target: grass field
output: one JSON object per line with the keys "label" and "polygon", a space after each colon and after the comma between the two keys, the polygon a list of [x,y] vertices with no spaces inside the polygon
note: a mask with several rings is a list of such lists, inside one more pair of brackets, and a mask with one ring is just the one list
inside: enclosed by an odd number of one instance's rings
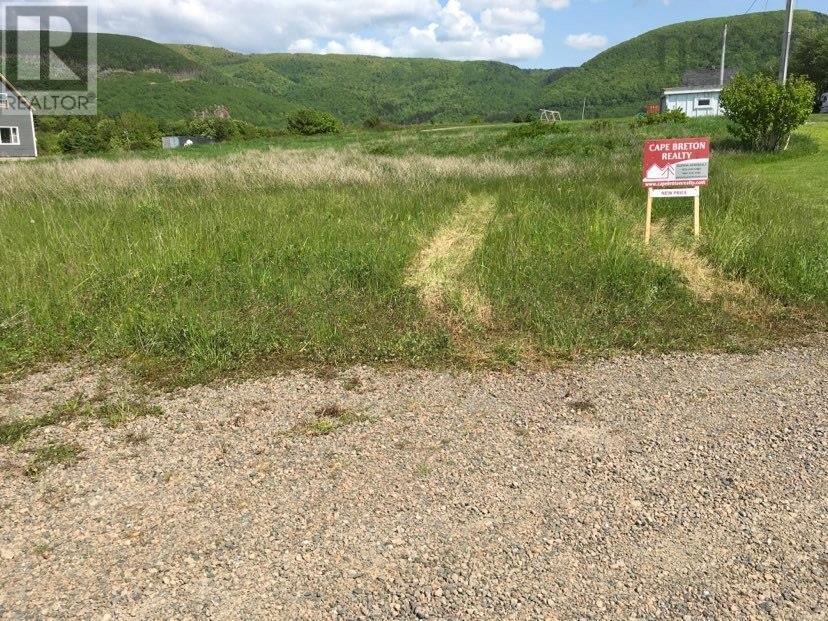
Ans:
{"label": "grass field", "polygon": [[[809,125],[796,137],[788,154],[771,157],[748,156],[732,149],[722,122],[631,129],[628,121],[568,124],[564,133],[543,133],[526,126],[481,126],[433,131],[353,132],[334,137],[216,146],[183,153],[92,159],[55,159],[0,167],[0,372],[76,356],[123,363],[144,378],[169,384],[194,383],[227,374],[346,364],[473,365],[551,364],[574,357],[636,351],[756,348],[784,337],[826,328],[828,316],[828,232],[824,194],[828,124]],[[702,242],[692,240],[690,205],[681,200],[657,203],[657,242],[652,249],[642,245],[644,191],[640,187],[640,143],[646,136],[712,134],[716,151],[710,188],[704,191]]]}

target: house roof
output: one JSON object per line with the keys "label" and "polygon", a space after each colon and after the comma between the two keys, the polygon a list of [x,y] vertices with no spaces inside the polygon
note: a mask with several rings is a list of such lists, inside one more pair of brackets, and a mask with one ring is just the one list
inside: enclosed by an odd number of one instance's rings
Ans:
{"label": "house roof", "polygon": [[29,100],[21,93],[17,89],[1,72],[0,74],[0,81],[6,86],[8,90],[12,92],[18,100],[24,104],[28,109],[33,111],[33,106]]}
{"label": "house roof", "polygon": [[[719,86],[721,76],[719,68],[711,70],[688,70],[683,73],[681,87],[691,88],[710,86],[714,85]],[[736,74],[738,70],[730,69],[725,69],[725,77],[724,84],[727,85],[733,78]]]}
{"label": "house roof", "polygon": [[663,94],[666,95],[689,94],[706,93],[720,93],[724,87],[718,86],[703,86],[694,88],[678,87],[665,89]]}
{"label": "house roof", "polygon": [[[688,70],[683,73],[681,86],[673,87],[664,89],[664,94],[687,94],[703,92],[719,92],[724,88],[720,81],[721,77],[720,70],[715,69],[705,70],[699,70]],[[738,70],[732,69],[726,69],[725,74],[724,85],[728,84],[738,72]]]}

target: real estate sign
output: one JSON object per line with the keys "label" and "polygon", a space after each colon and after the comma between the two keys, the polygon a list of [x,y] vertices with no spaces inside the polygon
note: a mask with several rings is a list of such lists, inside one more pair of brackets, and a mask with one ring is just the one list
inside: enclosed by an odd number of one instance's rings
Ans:
{"label": "real estate sign", "polygon": [[669,187],[693,187],[706,186],[708,182],[710,153],[710,139],[706,137],[686,137],[671,139],[649,140],[644,143],[643,185],[648,188]]}

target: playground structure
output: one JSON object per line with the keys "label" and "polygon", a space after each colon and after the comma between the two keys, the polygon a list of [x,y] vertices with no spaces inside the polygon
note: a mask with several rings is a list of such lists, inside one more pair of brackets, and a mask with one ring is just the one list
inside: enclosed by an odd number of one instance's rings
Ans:
{"label": "playground structure", "polygon": [[553,124],[562,121],[560,112],[551,110],[541,109],[541,122]]}

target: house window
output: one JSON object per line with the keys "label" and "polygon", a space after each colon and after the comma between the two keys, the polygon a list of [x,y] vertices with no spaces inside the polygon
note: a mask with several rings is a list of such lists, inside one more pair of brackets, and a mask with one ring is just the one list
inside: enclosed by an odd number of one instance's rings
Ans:
{"label": "house window", "polygon": [[709,98],[701,98],[697,100],[696,105],[697,108],[708,108],[712,107],[711,99]]}
{"label": "house window", "polygon": [[0,144],[5,145],[20,145],[19,131],[17,127],[0,127]]}

